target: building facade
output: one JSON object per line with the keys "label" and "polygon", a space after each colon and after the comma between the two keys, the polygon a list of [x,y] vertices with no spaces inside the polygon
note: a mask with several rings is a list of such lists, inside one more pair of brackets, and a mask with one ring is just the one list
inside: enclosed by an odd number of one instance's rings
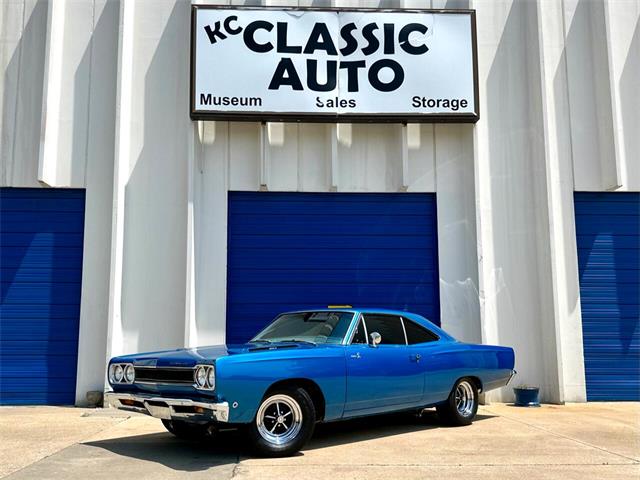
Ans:
{"label": "building facade", "polygon": [[[189,120],[190,2],[166,0],[20,0],[0,2],[1,68],[0,185],[2,301],[0,321],[0,404],[84,403],[86,391],[104,389],[106,359],[117,354],[245,340],[276,311],[302,306],[340,304],[389,306],[419,311],[461,340],[514,346],[518,383],[540,385],[543,401],[640,400],[639,319],[640,201],[640,0],[477,0],[385,1],[357,0],[265,2],[271,6],[475,9],[477,26],[480,120],[475,124],[352,124],[195,121]],[[489,399],[509,401],[512,393],[504,388]]]}

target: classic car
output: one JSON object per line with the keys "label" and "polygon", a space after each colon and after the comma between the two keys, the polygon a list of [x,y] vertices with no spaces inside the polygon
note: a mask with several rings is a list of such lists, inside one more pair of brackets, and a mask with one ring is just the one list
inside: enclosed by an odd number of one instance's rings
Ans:
{"label": "classic car", "polygon": [[328,422],[388,412],[405,411],[419,412],[428,407],[435,407],[440,418],[450,425],[466,425],[471,423],[477,412],[479,393],[505,386],[514,374],[514,351],[507,347],[461,343],[422,316],[404,311],[340,308],[283,313],[245,344],[212,346],[119,356],[111,359],[108,366],[108,379],[113,391],[105,393],[105,400],[116,408],[144,413],[160,419],[168,431],[179,437],[193,439],[201,438],[216,431],[222,425],[244,428],[256,452],[268,456],[286,456],[298,451],[311,438],[316,422]]}

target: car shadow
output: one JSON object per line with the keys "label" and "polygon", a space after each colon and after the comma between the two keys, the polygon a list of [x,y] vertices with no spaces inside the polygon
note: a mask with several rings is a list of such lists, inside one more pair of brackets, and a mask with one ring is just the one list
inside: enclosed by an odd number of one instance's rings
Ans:
{"label": "car shadow", "polygon": [[180,439],[167,432],[163,432],[129,436],[93,441],[83,442],[82,445],[103,449],[115,455],[143,461],[158,463],[176,471],[194,472],[237,463],[240,457],[241,445],[238,431],[228,431],[213,439],[202,441],[191,441]]}
{"label": "car shadow", "polygon": [[[385,437],[440,428],[452,428],[441,422],[434,410],[425,410],[421,416],[404,413],[397,413],[363,417],[350,420],[317,425],[313,436],[309,443],[305,446],[304,450],[310,450],[345,444],[354,443]],[[483,415],[479,414],[475,417],[474,422],[492,418],[492,415]]]}
{"label": "car shadow", "polygon": [[[205,470],[216,467],[238,463],[240,459],[254,456],[248,447],[246,439],[240,430],[233,429],[219,431],[213,438],[198,442],[179,439],[167,432],[122,437],[96,441],[84,442],[83,445],[104,449],[114,454],[144,461],[156,462],[174,470],[189,472]],[[438,418],[435,411],[426,410],[421,417],[408,414],[391,414],[372,416],[350,420],[317,425],[313,437],[298,456],[303,455],[305,451],[366,441],[372,439],[387,437],[438,428],[447,428]],[[492,415],[477,415],[474,421],[481,421],[492,417]]]}

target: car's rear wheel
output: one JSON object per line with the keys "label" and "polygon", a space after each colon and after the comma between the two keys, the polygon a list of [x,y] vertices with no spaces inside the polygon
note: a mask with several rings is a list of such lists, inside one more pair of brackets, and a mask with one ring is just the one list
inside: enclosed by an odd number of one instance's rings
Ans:
{"label": "car's rear wheel", "polygon": [[213,437],[215,429],[211,426],[206,424],[197,424],[176,420],[167,420],[163,419],[162,422],[166,429],[171,433],[177,437],[185,440],[198,441]]}
{"label": "car's rear wheel", "polygon": [[295,387],[290,387],[271,391],[265,397],[259,407],[253,422],[249,425],[248,434],[254,448],[258,454],[272,457],[287,456],[299,451],[312,435],[316,419],[314,404],[308,393],[303,388]]}
{"label": "car's rear wheel", "polygon": [[478,390],[475,382],[468,378],[462,378],[457,381],[452,390],[446,402],[437,406],[437,411],[439,416],[445,423],[455,426],[461,426],[471,424],[477,412],[478,406]]}

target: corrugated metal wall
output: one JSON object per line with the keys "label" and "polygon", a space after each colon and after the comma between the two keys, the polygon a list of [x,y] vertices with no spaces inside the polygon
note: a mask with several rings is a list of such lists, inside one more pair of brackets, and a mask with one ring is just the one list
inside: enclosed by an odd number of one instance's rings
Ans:
{"label": "corrugated metal wall", "polygon": [[640,400],[640,193],[575,193],[576,226],[579,266],[587,400]]}
{"label": "corrugated metal wall", "polygon": [[25,404],[75,404],[75,396],[82,271],[85,195],[83,190],[28,189],[1,188],[0,196],[0,405]]}
{"label": "corrugated metal wall", "polygon": [[285,311],[326,307],[331,304],[358,307],[394,308],[417,313],[440,325],[435,194],[310,193],[229,192],[228,286],[227,291],[227,342],[243,343],[253,336],[278,314]]}

